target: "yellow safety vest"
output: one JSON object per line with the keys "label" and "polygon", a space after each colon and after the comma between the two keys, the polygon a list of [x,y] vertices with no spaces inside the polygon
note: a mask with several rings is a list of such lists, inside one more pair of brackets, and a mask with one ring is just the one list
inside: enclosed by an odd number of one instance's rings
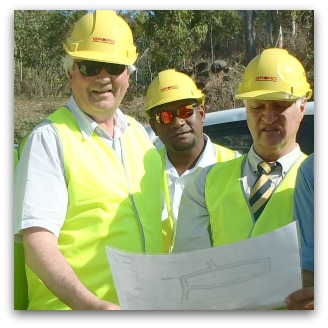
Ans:
{"label": "yellow safety vest", "polygon": [[[162,172],[163,194],[164,199],[168,213],[168,217],[162,221],[163,245],[163,249],[164,253],[170,253],[174,245],[175,232],[176,226],[175,228],[176,223],[173,217],[172,206],[172,202],[171,200],[169,187],[166,174],[166,165],[165,161],[166,155],[166,150],[163,146],[159,151],[162,159],[162,165],[163,167]],[[236,158],[236,152],[228,148],[215,144],[213,144],[214,151],[216,158],[216,162],[222,162],[230,160]]]}
{"label": "yellow safety vest", "polygon": [[238,158],[232,161],[220,164],[216,164],[209,172],[206,182],[205,188],[206,202],[210,217],[210,226],[212,242],[213,246],[227,244],[253,237],[272,231],[292,222],[293,218],[293,197],[297,171],[300,164],[307,156],[304,153],[279,184],[272,195],[261,215],[255,224],[248,200],[245,197],[241,179],[242,163],[245,158],[245,155]]}
{"label": "yellow safety vest", "polygon": [[[28,306],[28,288],[25,267],[25,262],[24,249],[23,244],[18,242],[14,241],[14,310],[26,310]],[[19,155],[18,146],[14,146],[14,169],[17,165],[19,160]]]}
{"label": "yellow safety vest", "polygon": [[[106,253],[106,245],[130,252],[162,253],[161,223],[161,162],[160,157],[150,141],[133,119],[129,118],[130,125],[125,130],[121,140],[123,163],[112,149],[111,150],[95,132],[85,141],[82,136],[78,125],[72,113],[67,109],[62,107],[48,117],[56,129],[61,141],[69,200],[65,222],[62,226],[58,240],[58,247],[83,284],[100,299],[119,304],[113,280]],[[29,309],[43,310],[60,309],[70,309],[53,294],[27,266],[27,274],[29,285]]]}

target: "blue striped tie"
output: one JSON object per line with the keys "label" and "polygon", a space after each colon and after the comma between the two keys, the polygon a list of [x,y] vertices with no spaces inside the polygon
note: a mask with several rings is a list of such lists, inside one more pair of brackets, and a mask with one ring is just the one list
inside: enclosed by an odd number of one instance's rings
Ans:
{"label": "blue striped tie", "polygon": [[277,162],[269,163],[265,162],[261,162],[257,165],[258,169],[259,175],[252,189],[251,190],[250,197],[249,201],[252,209],[255,221],[256,221],[261,214],[265,207],[267,202],[272,194],[273,190],[271,186],[271,181],[268,176],[272,169],[277,166]]}

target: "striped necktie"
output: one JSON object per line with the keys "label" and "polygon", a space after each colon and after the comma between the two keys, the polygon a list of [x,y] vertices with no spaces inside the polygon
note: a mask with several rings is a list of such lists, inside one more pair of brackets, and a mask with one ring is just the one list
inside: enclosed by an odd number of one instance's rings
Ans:
{"label": "striped necktie", "polygon": [[272,194],[273,190],[271,186],[271,181],[268,176],[272,169],[277,166],[277,162],[270,163],[264,162],[260,162],[257,167],[258,167],[258,176],[252,189],[251,189],[249,201],[252,209],[255,221],[256,221],[261,214],[265,207],[267,202]]}

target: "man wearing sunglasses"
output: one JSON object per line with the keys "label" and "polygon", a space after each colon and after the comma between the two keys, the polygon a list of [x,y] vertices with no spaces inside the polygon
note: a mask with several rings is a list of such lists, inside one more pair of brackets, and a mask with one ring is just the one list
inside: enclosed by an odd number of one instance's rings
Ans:
{"label": "man wearing sunglasses", "polygon": [[137,56],[130,27],[112,10],[98,10],[87,14],[78,21],[64,45],[67,54],[64,60],[64,66],[73,95],[64,107],[58,109],[36,128],[26,140],[16,172],[15,197],[15,237],[24,241],[29,297],[28,309],[35,310],[119,310],[118,299],[106,254],[106,245],[130,252],[162,253],[161,218],[162,207],[161,184],[161,161],[158,153],[140,124],[123,114],[119,107],[128,88],[130,74]]}
{"label": "man wearing sunglasses", "polygon": [[[254,237],[270,232],[292,222],[293,216],[294,191],[298,169],[307,156],[301,150],[296,139],[298,130],[304,115],[307,101],[313,93],[306,78],[304,66],[284,49],[266,49],[259,55],[252,59],[246,68],[235,98],[244,100],[248,127],[253,139],[253,145],[247,154],[225,163],[218,163],[203,170],[182,196],[177,226],[176,239],[173,252],[182,252],[224,245]],[[304,289],[286,299],[289,308],[298,309],[311,309],[311,305],[307,308],[301,302],[297,305],[295,299],[308,299],[309,289]],[[307,285],[313,272],[307,272],[303,277],[304,287],[313,287]]]}
{"label": "man wearing sunglasses", "polygon": [[163,242],[164,252],[169,253],[173,247],[176,222],[182,191],[189,181],[193,178],[205,167],[214,163],[228,160],[237,157],[239,153],[224,147],[212,143],[209,137],[203,133],[203,125],[205,118],[205,96],[197,87],[193,80],[186,74],[171,69],[160,72],[150,84],[147,91],[145,109],[149,117],[149,122],[154,132],[160,139],[165,146],[158,150],[162,158],[163,170],[162,174],[163,182],[163,191],[165,206],[163,213]]}

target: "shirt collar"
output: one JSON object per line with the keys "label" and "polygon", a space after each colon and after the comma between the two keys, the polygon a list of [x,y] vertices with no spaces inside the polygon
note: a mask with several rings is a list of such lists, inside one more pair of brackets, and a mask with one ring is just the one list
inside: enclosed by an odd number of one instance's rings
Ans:
{"label": "shirt collar", "polygon": [[[81,110],[77,104],[73,96],[72,95],[66,104],[66,107],[71,111],[75,118],[79,126],[82,135],[85,140],[88,139],[97,128],[107,133],[107,132],[102,129],[96,122]],[[125,116],[121,110],[118,107],[114,114],[114,120],[115,128],[114,126],[115,131],[114,136],[120,136],[128,126],[129,124]]]}
{"label": "shirt collar", "polygon": [[216,159],[215,152],[214,144],[213,144],[208,136],[204,134],[204,139],[206,143],[205,147],[198,161],[195,166],[196,167],[201,167],[203,168],[208,166],[211,165],[217,161]]}
{"label": "shirt collar", "polygon": [[[297,144],[295,148],[290,152],[277,160],[281,166],[282,170],[282,174],[283,176],[287,174],[287,173],[293,165],[301,156],[303,154],[300,149],[299,145]],[[250,166],[253,173],[257,174],[257,164],[263,160],[261,157],[256,154],[252,145],[247,155],[247,158]]]}
{"label": "shirt collar", "polygon": [[[184,172],[182,176],[186,174],[188,174],[193,171],[197,168],[203,168],[213,164],[216,162],[215,151],[214,144],[213,144],[208,136],[204,134],[204,138],[206,142],[206,143],[205,147],[200,156],[197,162],[194,167]],[[166,156],[166,168],[167,172],[172,174],[176,174],[176,171],[173,165],[169,159],[166,151],[165,150]]]}

